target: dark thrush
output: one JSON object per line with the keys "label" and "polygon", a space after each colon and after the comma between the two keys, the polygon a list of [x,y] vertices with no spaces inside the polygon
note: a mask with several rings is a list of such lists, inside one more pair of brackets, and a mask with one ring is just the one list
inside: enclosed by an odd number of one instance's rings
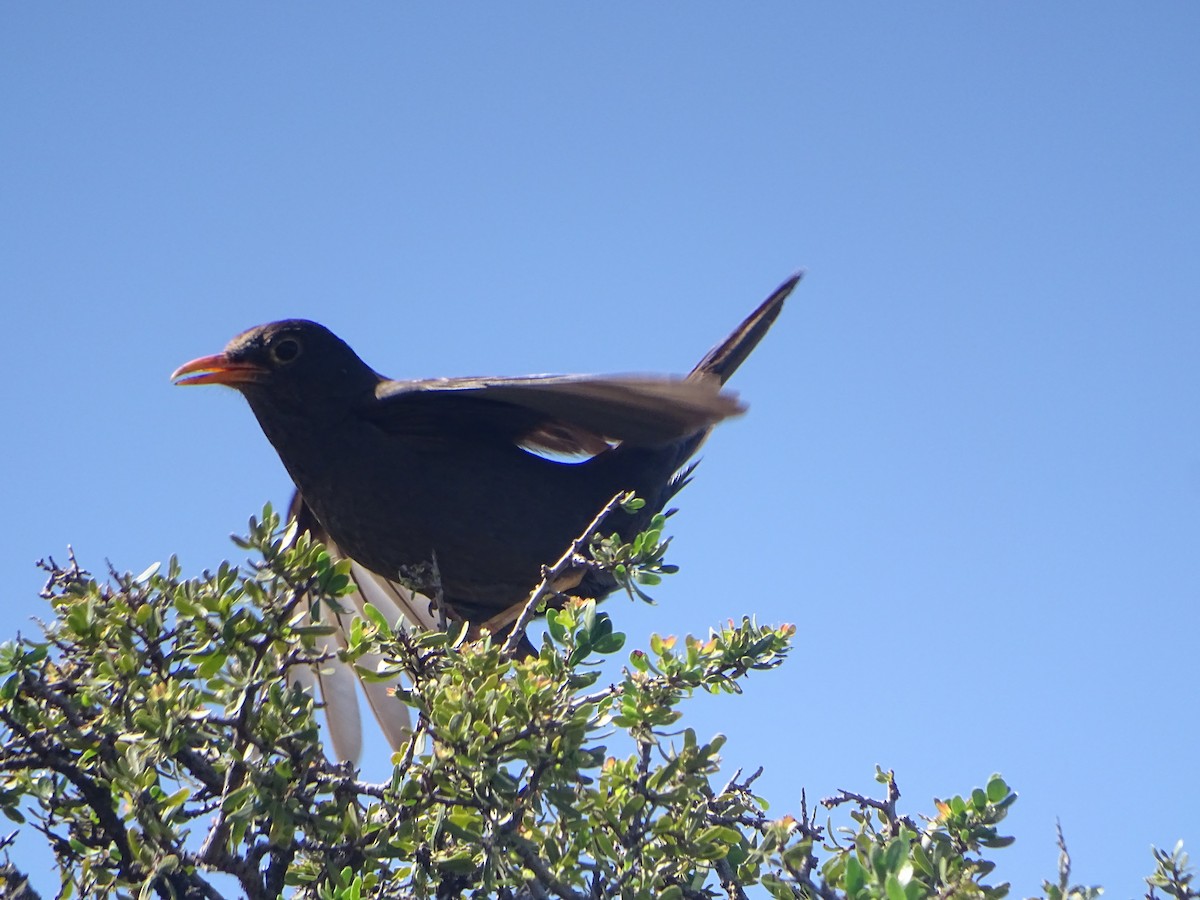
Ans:
{"label": "dark thrush", "polygon": [[[286,320],[258,326],[236,336],[221,353],[184,363],[171,377],[183,385],[223,384],[241,391],[300,491],[293,509],[315,534],[402,594],[395,582],[445,602],[442,614],[480,624],[523,605],[545,566],[557,560],[614,494],[630,490],[647,502],[637,514],[611,513],[603,527],[630,539],[661,511],[686,480],[680,473],[715,424],[745,409],[723,385],[761,340],[799,280],[799,274],[788,279],[685,377],[589,376],[466,377],[397,382],[375,372],[339,337],[314,321]],[[599,598],[616,587],[610,577],[587,568],[577,573],[570,595]],[[419,625],[433,622],[426,609],[415,614]]]}

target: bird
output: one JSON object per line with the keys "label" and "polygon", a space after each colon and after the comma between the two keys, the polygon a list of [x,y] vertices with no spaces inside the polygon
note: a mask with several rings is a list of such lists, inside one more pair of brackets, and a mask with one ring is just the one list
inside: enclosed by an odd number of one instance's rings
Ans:
{"label": "bird", "polygon": [[[351,607],[365,600],[417,627],[437,627],[449,620],[510,625],[548,565],[556,561],[614,496],[630,491],[645,502],[636,513],[612,513],[603,525],[628,540],[647,526],[689,479],[688,463],[715,425],[746,410],[724,384],[768,332],[803,273],[788,278],[685,376],[602,375],[545,375],[394,380],[377,373],[327,327],[305,319],[287,319],[253,327],[235,336],[220,353],[185,362],[170,377],[178,385],[224,384],[241,392],[298,489],[291,508],[301,526],[351,563],[359,593],[351,597]],[[567,596],[600,599],[618,586],[610,574],[582,565],[554,586]]]}

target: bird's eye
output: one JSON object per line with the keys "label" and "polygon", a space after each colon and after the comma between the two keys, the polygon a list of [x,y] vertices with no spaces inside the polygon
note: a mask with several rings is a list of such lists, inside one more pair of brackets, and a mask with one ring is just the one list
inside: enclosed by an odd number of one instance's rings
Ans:
{"label": "bird's eye", "polygon": [[296,340],[291,338],[285,338],[272,345],[270,349],[270,353],[275,361],[282,364],[286,364],[292,362],[300,355],[301,349],[300,343]]}

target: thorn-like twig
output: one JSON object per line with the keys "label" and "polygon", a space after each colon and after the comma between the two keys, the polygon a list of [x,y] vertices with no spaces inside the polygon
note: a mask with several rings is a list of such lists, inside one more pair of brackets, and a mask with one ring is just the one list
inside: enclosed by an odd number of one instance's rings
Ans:
{"label": "thorn-like twig", "polygon": [[541,582],[532,592],[518,615],[512,616],[515,606],[494,617],[482,626],[494,632],[516,619],[502,649],[509,657],[516,651],[529,624],[537,612],[540,604],[547,598],[559,592],[555,586],[566,572],[583,559],[583,552],[589,544],[593,535],[604,520],[627,496],[627,492],[622,491],[611,498],[553,566],[543,569]]}
{"label": "thorn-like twig", "polygon": [[839,790],[838,794],[821,800],[821,804],[829,809],[845,803],[854,803],[862,809],[874,809],[880,813],[889,836],[895,836],[902,824],[915,831],[916,827],[912,820],[897,813],[896,805],[901,795],[892,770],[887,772],[887,799],[883,801],[844,790]]}

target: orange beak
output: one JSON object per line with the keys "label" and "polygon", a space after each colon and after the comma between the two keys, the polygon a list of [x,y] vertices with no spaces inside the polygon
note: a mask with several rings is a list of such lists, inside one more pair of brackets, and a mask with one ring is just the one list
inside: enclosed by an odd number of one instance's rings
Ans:
{"label": "orange beak", "polygon": [[186,363],[173,372],[171,376],[172,381],[184,386],[193,385],[216,384],[234,387],[263,380],[268,373],[266,369],[256,364],[232,361],[224,353],[199,358]]}

